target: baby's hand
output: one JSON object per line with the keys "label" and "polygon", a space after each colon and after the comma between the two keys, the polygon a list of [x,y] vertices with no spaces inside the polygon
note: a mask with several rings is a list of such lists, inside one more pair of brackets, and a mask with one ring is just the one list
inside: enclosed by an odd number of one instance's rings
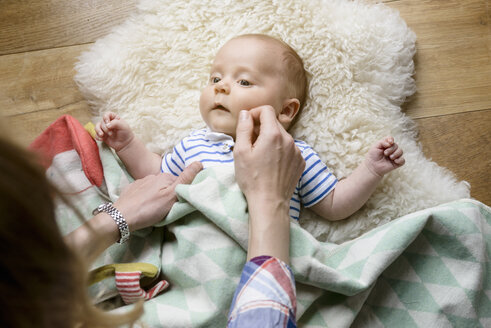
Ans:
{"label": "baby's hand", "polygon": [[371,148],[368,152],[365,159],[365,163],[368,169],[373,173],[379,176],[382,176],[391,171],[405,164],[405,160],[403,156],[403,151],[394,141],[393,137],[388,136],[379,141],[374,145]]}
{"label": "baby's hand", "polygon": [[122,150],[125,147],[134,139],[134,135],[131,129],[127,123],[116,114],[112,112],[108,112],[103,115],[102,120],[96,124],[95,128],[96,134],[96,139],[105,142],[109,146],[115,150],[118,151]]}

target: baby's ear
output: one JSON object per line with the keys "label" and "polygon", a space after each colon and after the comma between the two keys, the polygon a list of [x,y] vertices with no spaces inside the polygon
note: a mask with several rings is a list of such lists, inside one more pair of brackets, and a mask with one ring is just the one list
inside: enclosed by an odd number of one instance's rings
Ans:
{"label": "baby's ear", "polygon": [[279,122],[284,126],[288,127],[298,113],[300,107],[300,103],[298,99],[294,98],[291,98],[284,101],[282,110],[278,117]]}

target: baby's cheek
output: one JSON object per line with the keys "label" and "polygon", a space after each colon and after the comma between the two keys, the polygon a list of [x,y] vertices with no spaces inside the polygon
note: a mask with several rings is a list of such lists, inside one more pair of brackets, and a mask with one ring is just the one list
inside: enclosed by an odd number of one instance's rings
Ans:
{"label": "baby's cheek", "polygon": [[203,93],[205,92],[202,92],[199,99],[199,107],[200,111],[202,111],[206,105],[207,99],[208,97]]}
{"label": "baby's cheek", "polygon": [[200,97],[199,105],[199,109],[201,116],[206,123],[208,123],[209,109],[209,103],[206,98],[207,97]]}

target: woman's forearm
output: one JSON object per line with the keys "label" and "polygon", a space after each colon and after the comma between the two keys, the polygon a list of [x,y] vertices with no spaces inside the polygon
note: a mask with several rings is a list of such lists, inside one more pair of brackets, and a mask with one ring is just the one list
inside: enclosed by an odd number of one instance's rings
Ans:
{"label": "woman's forearm", "polygon": [[90,263],[91,263],[107,248],[119,240],[120,234],[118,227],[112,218],[106,213],[103,212],[98,214],[64,237],[67,244],[80,255]]}
{"label": "woman's forearm", "polygon": [[[156,175],[150,175],[146,177],[135,181],[123,189],[118,199],[113,204],[116,209],[119,210],[127,224],[130,232],[152,226],[159,222],[166,216],[177,199],[175,192],[175,187],[179,184],[187,184],[191,183],[202,167],[201,163],[195,162],[188,166],[178,177],[164,173]],[[101,212],[93,217],[88,221],[65,237],[66,243],[88,260],[93,260],[106,249],[120,239],[121,235],[118,226],[113,218],[104,212]]]}

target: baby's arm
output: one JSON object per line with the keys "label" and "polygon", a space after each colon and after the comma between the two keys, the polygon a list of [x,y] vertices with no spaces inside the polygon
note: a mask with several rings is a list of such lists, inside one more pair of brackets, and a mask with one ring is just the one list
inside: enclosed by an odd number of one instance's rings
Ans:
{"label": "baby's arm", "polygon": [[103,141],[109,146],[114,149],[134,179],[139,179],[152,174],[158,174],[160,170],[161,157],[147,149],[143,143],[136,137],[127,123],[114,113],[110,112],[104,114],[102,121],[96,124],[96,135],[97,139]]}
{"label": "baby's arm", "polygon": [[371,195],[385,174],[405,164],[402,149],[395,143],[393,137],[386,137],[378,142],[370,149],[363,162],[345,179],[339,181],[334,190],[330,193],[322,200],[311,207],[314,212],[323,217],[332,221],[346,218],[362,207]]}

